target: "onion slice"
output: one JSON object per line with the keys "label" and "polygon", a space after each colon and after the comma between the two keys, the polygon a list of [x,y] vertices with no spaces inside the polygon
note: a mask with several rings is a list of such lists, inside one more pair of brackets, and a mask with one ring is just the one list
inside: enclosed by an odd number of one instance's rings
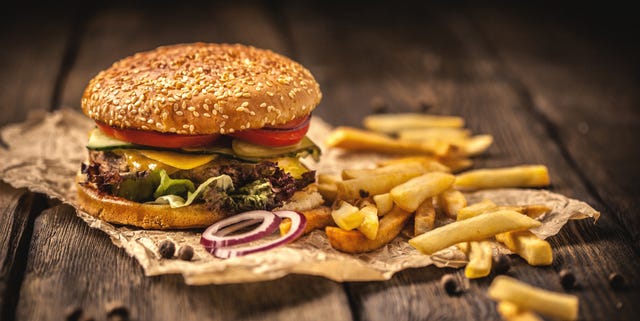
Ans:
{"label": "onion slice", "polygon": [[[215,248],[235,245],[250,242],[271,234],[277,229],[282,219],[272,212],[261,210],[255,210],[238,214],[217,222],[206,229],[202,234],[200,242],[206,248]],[[252,230],[243,233],[227,236],[227,235],[245,227],[259,223],[261,221],[262,223]]]}
{"label": "onion slice", "polygon": [[302,235],[307,223],[305,216],[300,213],[293,211],[277,211],[273,212],[278,218],[289,218],[291,221],[291,227],[287,233],[278,238],[263,244],[255,245],[232,247],[224,247],[208,248],[209,251],[215,256],[219,258],[230,258],[249,254],[270,249],[290,242]]}

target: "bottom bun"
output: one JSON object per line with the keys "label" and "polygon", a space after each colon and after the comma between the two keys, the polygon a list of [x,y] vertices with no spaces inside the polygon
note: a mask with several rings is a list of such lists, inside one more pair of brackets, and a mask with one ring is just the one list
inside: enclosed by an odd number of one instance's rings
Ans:
{"label": "bottom bun", "polygon": [[[78,203],[81,209],[91,215],[101,220],[116,224],[137,226],[146,229],[183,229],[207,227],[227,216],[223,213],[210,210],[202,204],[196,204],[178,208],[172,208],[168,205],[163,205],[139,203],[107,194],[78,183]],[[315,208],[323,203],[322,198],[315,188],[308,188],[295,193],[292,201],[281,208],[303,211]]]}

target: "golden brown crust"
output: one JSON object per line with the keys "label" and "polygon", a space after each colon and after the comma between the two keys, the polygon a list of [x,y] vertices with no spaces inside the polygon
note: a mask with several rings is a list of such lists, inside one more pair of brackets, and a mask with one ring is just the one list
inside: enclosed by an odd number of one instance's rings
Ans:
{"label": "golden brown crust", "polygon": [[78,203],[81,209],[91,215],[104,221],[117,224],[138,226],[147,229],[182,229],[206,227],[224,218],[225,215],[207,210],[204,205],[200,204],[193,205],[180,208],[172,208],[168,205],[155,205],[139,203],[116,197],[106,194],[80,184],[76,184],[78,188]]}
{"label": "golden brown crust", "polygon": [[241,45],[193,43],[167,46],[136,54],[118,61],[91,80],[82,97],[82,110],[91,118],[114,127],[184,134],[206,134],[219,133],[224,134],[245,129],[282,124],[310,113],[319,102],[322,96],[319,86],[309,71],[299,64],[274,52]]}

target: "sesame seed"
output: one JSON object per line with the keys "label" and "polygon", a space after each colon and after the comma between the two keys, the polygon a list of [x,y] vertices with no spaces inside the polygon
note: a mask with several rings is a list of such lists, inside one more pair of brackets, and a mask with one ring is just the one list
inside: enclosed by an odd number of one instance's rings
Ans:
{"label": "sesame seed", "polygon": [[203,116],[207,118],[210,118],[212,116],[208,113],[203,113]]}
{"label": "sesame seed", "polygon": [[188,124],[185,124],[181,127],[184,129],[190,128],[189,127],[189,125]]}
{"label": "sesame seed", "polygon": [[267,103],[264,102],[260,104],[260,107],[264,107],[263,108],[267,106]]}
{"label": "sesame seed", "polygon": [[190,106],[186,109],[189,111],[195,111],[195,107],[191,106]]}
{"label": "sesame seed", "polygon": [[199,113],[197,111],[193,111],[193,115],[196,117],[199,117]]}
{"label": "sesame seed", "polygon": [[209,111],[209,105],[205,103],[204,105],[203,103],[203,109],[207,111]]}
{"label": "sesame seed", "polygon": [[244,102],[240,105],[243,107],[247,107],[249,104],[249,102],[245,102],[247,101]]}
{"label": "sesame seed", "polygon": [[176,111],[175,114],[179,116],[183,116],[184,113],[181,111]]}

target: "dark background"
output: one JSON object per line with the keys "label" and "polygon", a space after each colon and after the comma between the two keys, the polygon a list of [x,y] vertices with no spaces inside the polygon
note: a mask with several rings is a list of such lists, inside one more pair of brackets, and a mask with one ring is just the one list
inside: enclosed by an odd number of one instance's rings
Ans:
{"label": "dark background", "polygon": [[[463,116],[472,132],[492,134],[496,141],[486,154],[475,159],[476,168],[538,163],[548,165],[553,181],[549,190],[588,202],[603,213],[597,224],[586,221],[569,222],[559,234],[549,239],[555,254],[551,267],[531,267],[515,256],[511,275],[533,285],[563,292],[557,272],[568,268],[575,273],[581,287],[567,292],[579,295],[581,320],[637,320],[640,313],[640,243],[638,141],[640,137],[639,38],[637,13],[622,3],[479,1],[429,2],[418,1],[360,2],[237,1],[231,2],[81,1],[45,2],[21,1],[0,10],[0,126],[25,120],[29,112],[67,107],[77,109],[84,86],[95,74],[120,58],[161,45],[184,42],[239,42],[273,50],[297,60],[311,70],[319,82],[325,97],[314,114],[336,125],[360,126],[362,117],[383,106],[390,113],[411,111]],[[465,283],[466,293],[455,297],[447,296],[438,281],[449,272],[464,281],[463,271],[431,267],[402,271],[388,281],[339,283],[312,276],[292,275],[273,281],[247,284],[188,287],[179,276],[144,277],[141,267],[99,231],[91,230],[70,208],[42,195],[0,183],[0,320],[61,320],[69,308],[78,307],[95,320],[105,320],[114,302],[125,306],[134,320],[267,319],[294,320],[486,320],[499,318],[485,290],[494,276]],[[626,289],[612,290],[607,278],[612,271],[625,276]]]}

